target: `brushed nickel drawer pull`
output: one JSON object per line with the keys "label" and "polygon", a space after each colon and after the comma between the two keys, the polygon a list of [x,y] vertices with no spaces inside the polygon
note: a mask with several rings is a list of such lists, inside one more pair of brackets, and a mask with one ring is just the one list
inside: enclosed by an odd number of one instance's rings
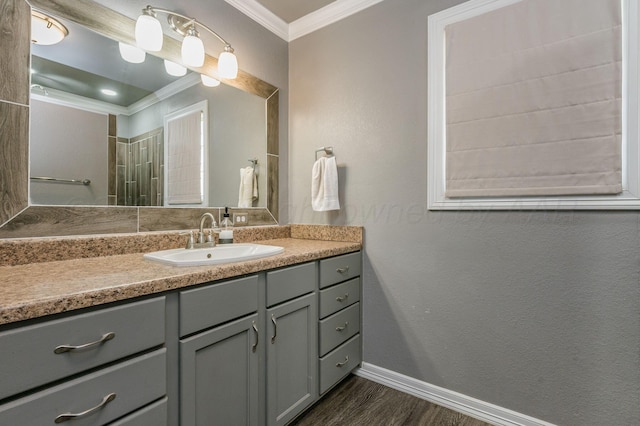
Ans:
{"label": "brushed nickel drawer pull", "polygon": [[256,352],[259,341],[259,334],[255,321],[252,321],[252,327],[254,331],[255,335],[255,343],[252,347],[252,352]]}
{"label": "brushed nickel drawer pull", "polygon": [[86,350],[100,345],[106,342],[115,338],[115,332],[110,332],[103,335],[99,340],[85,344],[76,346],[67,345],[63,345],[57,346],[54,350],[54,354],[59,354],[67,352],[73,352]]}
{"label": "brushed nickel drawer pull", "polygon": [[342,302],[348,298],[349,297],[348,293],[344,293],[346,294],[342,297],[336,297],[336,301],[341,302]]}
{"label": "brushed nickel drawer pull", "polygon": [[55,422],[56,424],[71,420],[73,420],[88,416],[105,407],[109,402],[113,401],[116,397],[116,393],[110,393],[104,397],[100,403],[96,406],[80,413],[72,413],[62,414],[56,417]]}
{"label": "brushed nickel drawer pull", "polygon": [[349,362],[349,358],[347,355],[345,358],[345,361],[336,363],[336,367],[338,367],[340,368],[347,364]]}
{"label": "brushed nickel drawer pull", "polygon": [[274,332],[272,338],[271,337],[271,342],[272,344],[275,343],[275,340],[277,336],[277,325],[276,320],[273,314],[271,316],[271,320],[273,324],[274,328]]}
{"label": "brushed nickel drawer pull", "polygon": [[336,331],[341,332],[347,328],[348,326],[348,322],[346,322],[345,321],[344,326],[340,326],[336,327]]}
{"label": "brushed nickel drawer pull", "polygon": [[337,270],[335,271],[341,274],[344,274],[348,272],[349,270],[349,266],[345,266],[345,267],[335,269]]}

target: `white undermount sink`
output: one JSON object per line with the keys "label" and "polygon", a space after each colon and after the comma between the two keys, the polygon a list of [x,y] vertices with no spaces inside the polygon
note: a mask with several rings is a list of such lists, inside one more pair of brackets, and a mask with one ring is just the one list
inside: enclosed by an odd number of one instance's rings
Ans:
{"label": "white undermount sink", "polygon": [[246,243],[239,243],[237,244],[220,244],[213,247],[188,249],[182,248],[165,250],[144,254],[144,258],[166,264],[176,266],[196,266],[220,264],[251,260],[270,256],[282,253],[284,249],[283,247],[267,245]]}

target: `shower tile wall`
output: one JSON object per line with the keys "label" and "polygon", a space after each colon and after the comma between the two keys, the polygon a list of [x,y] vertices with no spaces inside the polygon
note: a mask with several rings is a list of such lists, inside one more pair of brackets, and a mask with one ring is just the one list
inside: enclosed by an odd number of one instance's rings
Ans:
{"label": "shower tile wall", "polygon": [[117,181],[116,177],[117,169],[117,162],[116,158],[117,150],[117,137],[116,116],[112,114],[109,114],[108,119],[108,205],[117,205]]}
{"label": "shower tile wall", "polygon": [[117,151],[117,180],[118,184],[117,193],[118,205],[141,206],[163,206],[163,177],[164,169],[163,162],[164,158],[163,147],[163,129],[159,128],[129,139],[118,138]]}

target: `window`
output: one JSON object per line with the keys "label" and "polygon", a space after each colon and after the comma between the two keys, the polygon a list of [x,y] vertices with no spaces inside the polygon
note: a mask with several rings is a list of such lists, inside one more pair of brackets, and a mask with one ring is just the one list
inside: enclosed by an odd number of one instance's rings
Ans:
{"label": "window", "polygon": [[[429,162],[428,203],[430,209],[612,209],[640,207],[638,131],[638,30],[638,0],[562,0],[473,0],[429,17]],[[500,31],[486,30],[499,27]]]}
{"label": "window", "polygon": [[165,132],[165,178],[164,183],[166,190],[165,205],[207,205],[207,196],[208,192],[206,170],[208,132],[207,128],[208,116],[208,107],[207,100],[165,116],[164,122]]}

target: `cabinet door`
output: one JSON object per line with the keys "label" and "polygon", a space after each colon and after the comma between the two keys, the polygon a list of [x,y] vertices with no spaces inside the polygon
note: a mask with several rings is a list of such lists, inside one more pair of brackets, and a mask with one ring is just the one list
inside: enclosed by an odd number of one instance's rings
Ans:
{"label": "cabinet door", "polygon": [[314,293],[277,306],[267,310],[267,328],[268,332],[267,355],[267,425],[284,425],[316,400],[318,395],[317,386],[317,319],[316,294]]}
{"label": "cabinet door", "polygon": [[205,426],[219,425],[223,426],[234,425],[257,425],[259,410],[258,406],[259,384],[259,347],[262,343],[259,338],[257,313],[180,341],[181,369],[180,382],[181,420],[180,424],[184,426],[201,425]]}

